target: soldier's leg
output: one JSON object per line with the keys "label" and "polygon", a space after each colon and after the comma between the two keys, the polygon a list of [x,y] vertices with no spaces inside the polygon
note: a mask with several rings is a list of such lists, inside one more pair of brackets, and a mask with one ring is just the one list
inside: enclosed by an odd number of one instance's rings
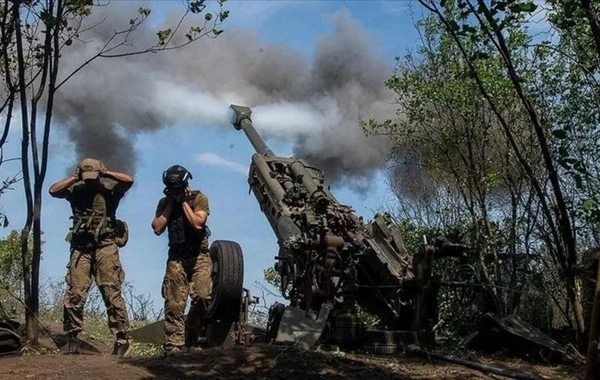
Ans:
{"label": "soldier's leg", "polygon": [[208,305],[207,303],[212,290],[212,280],[211,276],[212,272],[212,261],[208,253],[202,253],[195,259],[194,266],[192,273],[190,288],[192,301],[186,322],[189,329],[198,330],[203,326],[203,318]]}
{"label": "soldier's leg", "polygon": [[97,285],[103,298],[107,311],[109,330],[120,339],[126,339],[126,335],[129,328],[129,320],[126,305],[121,292],[121,287],[125,279],[125,275],[120,262],[117,245],[113,244],[96,250],[95,274],[94,272]]}
{"label": "soldier's leg", "polygon": [[75,249],[71,249],[71,254],[65,279],[67,287],[63,303],[63,327],[65,332],[72,336],[76,336],[82,330],[84,305],[92,282],[91,263],[91,257],[90,252],[83,252]]}
{"label": "soldier's leg", "polygon": [[188,284],[186,272],[181,259],[170,257],[167,262],[166,272],[163,283],[161,292],[165,302],[164,308],[165,316],[164,326],[165,334],[165,349],[170,350],[174,348],[182,348],[185,342],[184,335],[184,316],[188,293]]}

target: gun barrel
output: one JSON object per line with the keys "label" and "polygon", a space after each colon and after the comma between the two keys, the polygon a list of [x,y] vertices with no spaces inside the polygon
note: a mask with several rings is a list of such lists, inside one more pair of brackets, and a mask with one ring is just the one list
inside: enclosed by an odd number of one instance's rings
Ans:
{"label": "gun barrel", "polygon": [[230,105],[229,112],[230,121],[234,128],[238,130],[242,129],[245,133],[257,153],[267,156],[276,156],[273,152],[266,144],[254,127],[251,120],[251,115],[252,111],[249,107],[234,105]]}

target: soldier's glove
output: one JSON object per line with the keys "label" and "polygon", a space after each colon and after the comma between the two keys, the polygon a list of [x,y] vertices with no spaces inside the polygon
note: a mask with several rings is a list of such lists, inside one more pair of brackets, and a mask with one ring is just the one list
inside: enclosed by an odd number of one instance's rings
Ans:
{"label": "soldier's glove", "polygon": [[175,203],[182,203],[184,199],[184,193],[182,192],[174,192],[173,190],[166,187],[163,191],[164,194]]}
{"label": "soldier's glove", "polygon": [[172,198],[173,198],[171,193],[167,187],[166,186],[163,190],[163,193],[168,199],[173,200]]}

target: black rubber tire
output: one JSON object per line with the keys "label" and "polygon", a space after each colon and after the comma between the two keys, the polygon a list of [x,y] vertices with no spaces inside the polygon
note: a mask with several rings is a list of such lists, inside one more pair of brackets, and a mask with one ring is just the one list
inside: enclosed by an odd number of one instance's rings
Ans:
{"label": "black rubber tire", "polygon": [[211,298],[211,302],[206,312],[206,318],[210,321],[217,321],[227,323],[239,322],[241,305],[243,294],[243,284],[244,270],[243,253],[239,244],[233,241],[217,240],[211,244],[209,251],[213,264],[213,271],[212,275],[213,287]]}
{"label": "black rubber tire", "polygon": [[21,338],[18,334],[13,326],[8,323],[0,322],[0,356],[20,354],[20,350],[22,346]]}

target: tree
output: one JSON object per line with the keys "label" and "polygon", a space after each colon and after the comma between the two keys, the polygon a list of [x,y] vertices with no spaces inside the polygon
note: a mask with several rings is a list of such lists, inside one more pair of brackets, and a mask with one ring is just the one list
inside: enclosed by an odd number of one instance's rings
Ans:
{"label": "tree", "polygon": [[[553,149],[552,127],[546,119],[542,119],[532,92],[533,86],[529,87],[532,82],[528,81],[526,63],[518,60],[510,31],[526,28],[524,15],[534,11],[536,7],[532,2],[512,0],[487,2],[480,0],[441,1],[439,6],[435,1],[419,0],[424,7],[438,17],[453,38],[467,64],[470,76],[474,79],[508,140],[511,151],[517,158],[521,169],[531,182],[544,222],[548,226],[547,247],[560,270],[565,289],[573,311],[575,325],[581,334],[584,330],[583,315],[576,291],[576,282],[577,244],[572,213],[565,192],[565,188]],[[483,45],[491,47],[502,58],[505,74],[509,80],[519,104],[511,109],[505,109],[497,102],[476,63],[479,54],[471,55],[465,47],[465,41],[479,40]],[[507,116],[516,112],[522,113],[526,118],[543,163],[544,174],[543,178],[537,176],[527,157],[517,142]],[[486,55],[486,51],[481,51],[482,56]]]}
{"label": "tree", "polygon": [[[6,58],[8,51],[11,47],[13,29],[9,28],[0,27],[0,47],[5,53],[0,56],[0,76],[5,80],[0,80],[7,85],[1,90],[3,92],[0,105],[0,115],[4,114],[5,118],[0,131],[0,167],[6,162],[3,149],[4,145],[7,141],[11,123],[11,119],[15,100],[15,89],[10,81],[6,80],[10,75],[11,68],[10,63]],[[8,190],[12,190],[12,186],[18,181],[18,175],[3,178],[0,187],[0,199]],[[8,16],[6,0],[0,7],[0,14],[2,26],[6,21]],[[5,229],[9,223],[8,217],[0,208],[0,223]]]}
{"label": "tree", "polygon": [[[97,6],[110,6],[109,2],[95,5],[89,0],[30,0],[14,1],[4,0],[0,8],[0,49],[3,79],[6,93],[0,104],[7,117],[2,136],[7,134],[12,122],[13,107],[18,106],[22,131],[21,146],[21,167],[26,203],[26,221],[21,232],[21,251],[22,255],[27,334],[32,343],[36,344],[38,333],[37,316],[39,308],[39,275],[41,246],[42,193],[47,169],[49,140],[52,129],[52,116],[56,92],[66,87],[70,79],[92,62],[98,59],[164,52],[181,48],[204,37],[216,37],[223,32],[218,28],[230,13],[222,8],[225,0],[218,0],[216,14],[205,12],[207,6],[204,0],[186,0],[184,13],[176,25],[157,31],[157,42],[151,46],[135,47],[132,38],[139,27],[145,23],[151,14],[151,9],[140,8],[137,15],[120,30],[116,30],[113,35],[99,51],[81,62],[80,66],[69,73],[61,73],[61,57],[69,53],[69,46],[82,42],[83,34],[95,26],[84,26],[85,20]],[[186,32],[180,30],[184,19],[189,16],[201,16],[201,24],[190,28]],[[32,251],[28,238],[31,232],[33,237]],[[184,33],[183,40],[174,36]],[[5,138],[0,143],[5,144]]]}
{"label": "tree", "polygon": [[[16,230],[12,230],[6,237],[0,240],[0,293],[4,293],[0,300],[0,318],[7,318],[6,311],[7,307],[12,310],[17,310],[21,305],[23,296],[22,287],[23,275],[21,257],[20,231]],[[32,240],[30,235],[29,241],[31,245]]]}
{"label": "tree", "polygon": [[[600,150],[597,140],[600,124],[600,88],[597,77],[600,73],[600,7],[598,3],[587,0],[569,2],[562,0],[549,0],[548,20],[560,37],[559,41],[548,53],[548,47],[544,46],[540,49],[556,59],[559,63],[553,72],[547,72],[547,76],[557,76],[554,86],[548,86],[550,110],[552,120],[555,124],[560,143],[558,145],[561,166],[573,180],[573,188],[581,195],[576,200],[582,207],[576,211],[585,218],[586,223],[578,226],[578,237],[586,228],[592,231],[595,248],[600,244],[598,237],[598,226],[600,222],[600,201],[598,191],[600,168],[598,161]],[[600,350],[598,350],[598,336],[586,336],[595,331],[586,319],[584,338],[588,338],[586,374],[586,379],[594,379],[600,377]],[[593,287],[594,278],[584,280],[584,284]],[[587,253],[595,251],[593,249],[583,254],[583,262]],[[565,84],[557,83],[561,79]]]}
{"label": "tree", "polygon": [[[391,160],[403,168],[395,171],[412,175],[411,184],[424,183],[412,191],[401,189],[404,204],[408,203],[407,194],[417,194],[419,207],[437,220],[454,221],[464,207],[469,215],[467,224],[463,223],[484,262],[487,255],[494,258],[484,272],[488,272],[487,284],[506,285],[497,281],[508,274],[504,264],[500,265],[498,245],[506,245],[513,259],[518,252],[536,256],[535,266],[520,267],[522,271],[541,270],[541,284],[556,286],[547,292],[570,324],[582,335],[586,329],[577,290],[579,251],[598,243],[599,209],[600,148],[597,143],[600,121],[598,76],[600,68],[599,4],[585,0],[575,1],[553,0],[546,2],[544,12],[536,13],[539,3],[522,0],[419,0],[420,4],[435,18],[437,37],[432,40],[425,38],[419,56],[404,61],[387,85],[398,92],[401,105],[400,120],[369,125],[394,137],[397,147]],[[541,18],[550,30],[548,35],[530,29],[532,17]],[[496,304],[507,298],[498,291]],[[496,247],[487,244],[490,237],[496,238]],[[513,272],[519,268],[518,261],[512,260]],[[513,281],[524,282],[518,275]]]}
{"label": "tree", "polygon": [[[456,263],[457,269],[444,264],[439,273],[449,282],[478,281],[483,290],[479,312],[493,311],[499,314],[509,314],[519,309],[522,292],[531,262],[533,214],[527,212],[535,203],[531,195],[532,187],[509,147],[509,143],[486,100],[481,94],[477,84],[468,74],[467,62],[442,23],[437,18],[429,16],[416,24],[422,39],[416,51],[398,59],[394,74],[385,84],[398,94],[398,120],[382,124],[375,122],[365,125],[371,132],[388,134],[393,142],[391,184],[400,206],[400,219],[404,219],[405,237],[417,229],[432,229],[452,234],[471,248],[471,254]],[[518,101],[513,92],[511,82],[502,75],[503,63],[498,55],[475,40],[466,42],[464,48],[471,54],[485,50],[488,56],[479,58],[476,64],[498,103],[504,108],[512,108]],[[472,310],[473,302],[462,302],[476,292],[468,288],[442,291],[442,305],[453,311],[441,316],[443,320],[453,319],[467,331],[473,318],[456,318],[458,309],[465,311]],[[541,159],[520,114],[513,114],[509,120],[517,144],[526,154],[535,171],[539,171]],[[511,37],[522,44],[526,41],[525,35],[512,30]]]}

